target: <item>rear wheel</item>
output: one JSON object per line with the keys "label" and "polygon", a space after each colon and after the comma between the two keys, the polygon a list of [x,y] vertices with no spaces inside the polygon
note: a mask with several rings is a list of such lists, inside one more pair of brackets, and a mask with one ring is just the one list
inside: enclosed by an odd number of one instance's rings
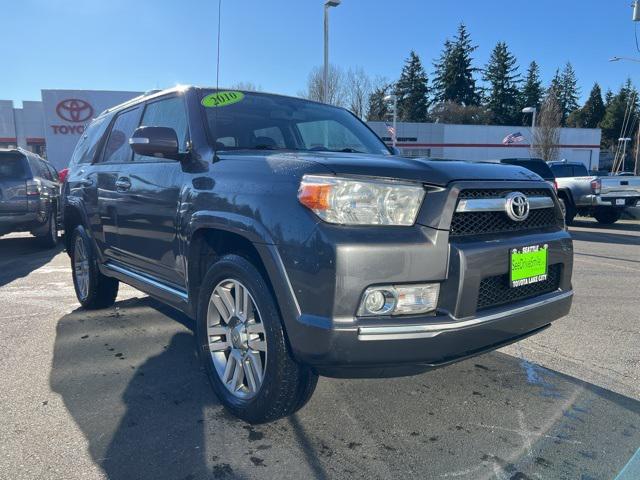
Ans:
{"label": "rear wheel", "polygon": [[308,368],[295,362],[288,349],[279,312],[272,294],[265,280],[257,269],[246,259],[237,255],[225,255],[211,266],[203,281],[199,303],[197,325],[199,351],[205,368],[214,390],[221,401],[233,414],[250,423],[263,423],[287,416],[298,410],[307,402],[314,390],[317,382],[317,375]]}
{"label": "rear wheel", "polygon": [[85,309],[96,309],[109,307],[114,304],[118,292],[119,282],[115,279],[106,276],[100,273],[90,240],[83,226],[77,226],[73,232],[72,240],[70,244],[72,246],[71,257],[73,281],[77,299]]}
{"label": "rear wheel", "polygon": [[597,208],[594,212],[594,216],[597,221],[601,224],[607,225],[612,224],[619,220],[622,214],[622,210],[611,208]]}
{"label": "rear wheel", "polygon": [[55,207],[52,207],[47,223],[46,227],[46,231],[41,234],[36,234],[39,244],[45,248],[53,248],[57,245],[58,241],[58,229],[56,216]]}
{"label": "rear wheel", "polygon": [[559,198],[560,202],[563,213],[565,217],[565,225],[571,225],[573,222],[577,213],[574,205],[569,201],[564,198]]}

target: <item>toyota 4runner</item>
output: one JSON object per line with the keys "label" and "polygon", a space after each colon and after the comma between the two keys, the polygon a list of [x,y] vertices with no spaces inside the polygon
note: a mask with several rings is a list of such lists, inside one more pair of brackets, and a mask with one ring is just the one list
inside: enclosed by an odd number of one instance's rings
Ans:
{"label": "toyota 4runner", "polygon": [[314,391],[318,376],[373,377],[413,374],[486,352],[535,334],[569,312],[572,299],[572,240],[564,228],[562,212],[552,186],[530,171],[512,166],[407,159],[395,156],[364,123],[344,109],[295,98],[267,94],[188,87],[150,93],[104,112],[89,125],[74,152],[64,192],[64,220],[76,294],[85,309],[112,306],[122,281],[182,311],[195,320],[197,348],[216,394],[228,409],[249,422],[264,422],[291,414],[304,405]]}

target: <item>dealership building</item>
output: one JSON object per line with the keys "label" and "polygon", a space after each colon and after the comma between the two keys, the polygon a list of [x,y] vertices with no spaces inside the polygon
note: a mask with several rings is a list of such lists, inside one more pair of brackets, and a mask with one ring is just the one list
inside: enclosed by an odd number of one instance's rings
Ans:
{"label": "dealership building", "polygon": [[[59,169],[67,165],[74,147],[88,122],[104,110],[141,94],[140,92],[75,90],[42,90],[42,101],[22,101],[22,108],[15,108],[12,101],[0,99],[0,148],[20,146],[45,156]],[[397,127],[397,145],[404,155],[412,157],[426,157],[483,161],[504,158],[533,156],[531,128],[526,127],[510,126],[458,125],[434,123],[418,123],[398,122]],[[559,157],[582,162],[591,170],[596,170],[599,165],[601,130],[597,129],[584,129],[562,128],[560,134]],[[372,129],[387,143],[391,143],[389,124],[382,122],[368,122]],[[502,141],[511,134],[518,134],[519,142],[506,144]]]}

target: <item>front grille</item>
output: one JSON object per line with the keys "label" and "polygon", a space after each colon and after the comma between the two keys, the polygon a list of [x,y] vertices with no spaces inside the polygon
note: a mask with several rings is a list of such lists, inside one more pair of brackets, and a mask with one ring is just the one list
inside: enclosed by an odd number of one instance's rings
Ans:
{"label": "front grille", "polygon": [[548,275],[545,281],[535,283],[518,287],[511,288],[509,282],[509,274],[494,276],[483,279],[480,284],[477,308],[478,311],[489,308],[512,303],[556,291],[560,284],[562,264],[555,264],[548,267]]}
{"label": "front grille", "polygon": [[[477,212],[456,212],[453,216],[450,228],[450,237],[462,237],[486,234],[493,234],[561,227],[556,217],[554,208],[532,209],[526,220],[519,222],[511,220],[505,212],[499,211]],[[479,189],[461,190],[458,199],[503,198],[513,190]],[[551,196],[550,191],[545,189],[524,189],[519,191],[528,196]]]}

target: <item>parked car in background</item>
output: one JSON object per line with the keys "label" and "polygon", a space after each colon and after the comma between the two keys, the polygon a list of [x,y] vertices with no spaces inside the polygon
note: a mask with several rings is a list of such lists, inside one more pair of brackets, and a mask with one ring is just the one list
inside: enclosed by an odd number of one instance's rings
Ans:
{"label": "parked car in background", "polygon": [[569,162],[563,161],[548,162],[550,167],[555,176],[558,187],[558,196],[565,203],[567,225],[571,223],[576,215],[593,216],[600,224],[613,224],[620,218],[625,208],[636,206],[640,200],[640,177],[634,176],[592,176],[582,162]]}
{"label": "parked car in background", "polygon": [[12,232],[25,231],[30,232],[37,237],[41,244],[46,247],[53,247],[57,244],[60,206],[60,185],[57,171],[50,163],[32,152],[19,148],[13,149],[0,149],[0,236]]}
{"label": "parked car in background", "polygon": [[551,185],[556,191],[557,189],[556,178],[546,161],[540,158],[506,158],[500,160],[500,163],[505,164],[519,166],[527,169],[537,174]]}

